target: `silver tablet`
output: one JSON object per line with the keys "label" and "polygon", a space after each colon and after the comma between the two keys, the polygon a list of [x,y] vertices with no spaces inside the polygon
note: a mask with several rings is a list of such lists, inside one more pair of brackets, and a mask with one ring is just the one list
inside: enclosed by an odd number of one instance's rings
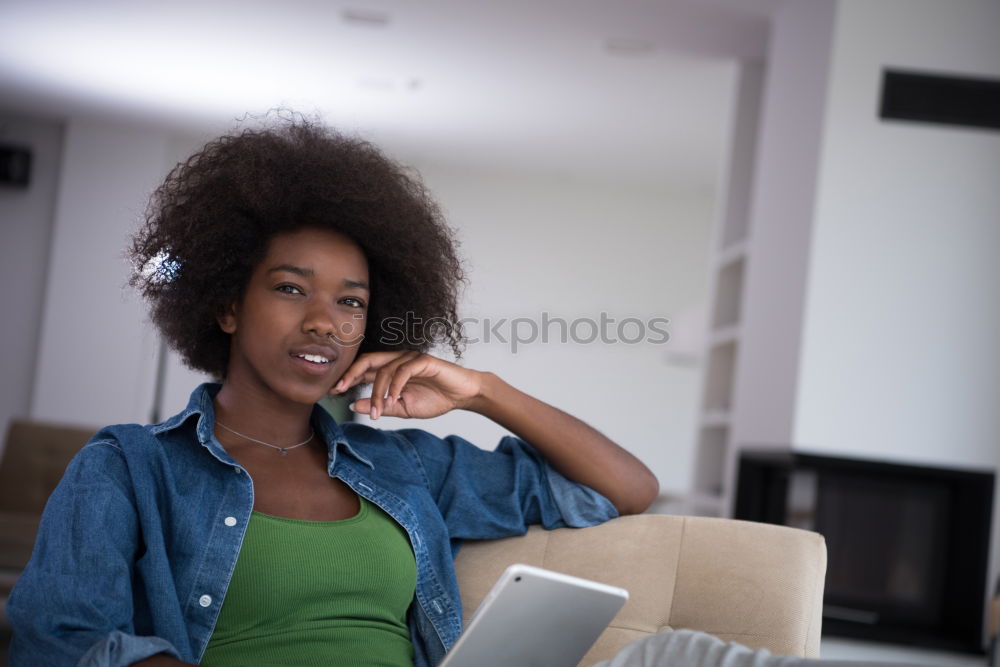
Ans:
{"label": "silver tablet", "polygon": [[522,564],[515,564],[508,567],[478,608],[467,627],[441,663],[441,667],[575,667],[628,599],[628,592],[624,589]]}

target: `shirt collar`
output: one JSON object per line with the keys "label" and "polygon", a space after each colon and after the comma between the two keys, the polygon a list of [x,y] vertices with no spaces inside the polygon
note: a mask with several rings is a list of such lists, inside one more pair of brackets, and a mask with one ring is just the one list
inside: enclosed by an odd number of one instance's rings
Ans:
{"label": "shirt collar", "polygon": [[[226,454],[213,435],[215,422],[213,401],[221,386],[217,383],[203,383],[192,392],[187,406],[183,411],[161,423],[152,427],[152,433],[157,434],[178,429],[190,419],[197,416],[195,430],[198,441],[217,456]],[[311,420],[313,426],[328,447],[329,468],[332,472],[341,448],[349,455],[374,470],[375,467],[371,460],[363,456],[353,447],[344,434],[343,430],[326,410],[317,404],[313,409]]]}

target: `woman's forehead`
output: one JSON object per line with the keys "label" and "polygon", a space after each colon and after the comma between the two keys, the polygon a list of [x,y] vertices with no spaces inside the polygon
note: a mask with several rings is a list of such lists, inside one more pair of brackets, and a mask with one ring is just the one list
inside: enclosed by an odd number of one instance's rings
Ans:
{"label": "woman's forehead", "polygon": [[366,257],[358,244],[345,235],[333,231],[311,228],[307,228],[276,235],[269,242],[265,256],[258,267],[259,271],[269,273],[280,269],[308,277],[331,273],[342,273],[354,282],[368,283],[368,265]]}

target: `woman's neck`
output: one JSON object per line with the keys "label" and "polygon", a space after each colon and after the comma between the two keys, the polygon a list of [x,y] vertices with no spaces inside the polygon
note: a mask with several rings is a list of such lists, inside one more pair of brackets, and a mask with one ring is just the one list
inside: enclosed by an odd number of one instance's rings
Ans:
{"label": "woman's neck", "polygon": [[252,390],[227,379],[213,401],[216,421],[246,436],[281,446],[299,442],[308,436],[310,431],[310,418],[313,406],[286,401],[276,400],[275,395]]}

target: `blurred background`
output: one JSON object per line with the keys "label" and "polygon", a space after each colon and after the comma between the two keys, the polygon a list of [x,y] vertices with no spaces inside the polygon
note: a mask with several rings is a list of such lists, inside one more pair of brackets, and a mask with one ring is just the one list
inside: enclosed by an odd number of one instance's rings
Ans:
{"label": "blurred background", "polygon": [[[635,341],[637,328],[610,331],[634,342],[583,342],[592,330],[581,324],[575,340],[521,342],[512,350],[512,332],[470,345],[463,359],[583,418],[644,459],[660,479],[663,495],[654,509],[726,516],[730,511],[738,449],[762,445],[893,461],[984,468],[1000,465],[1000,261],[1000,135],[995,129],[883,119],[878,110],[887,69],[1000,79],[1000,5],[992,0],[747,0],[265,1],[0,0],[0,145],[29,175],[0,186],[0,427],[14,417],[97,426],[170,415],[182,408],[199,378],[169,354],[158,372],[160,343],[138,298],[127,287],[123,250],[150,193],[171,167],[246,114],[288,107],[369,139],[421,175],[455,227],[470,274],[462,315],[497,320],[669,318],[670,341]],[[474,415],[454,414],[420,425],[441,434],[456,432],[490,448],[502,431]],[[998,565],[995,528],[990,582]]]}
{"label": "blurred background", "polygon": [[[667,3],[638,1],[394,2],[26,2],[1,0],[0,13],[0,142],[32,147],[31,186],[1,190],[4,285],[3,420],[15,415],[91,424],[151,419],[158,342],[138,298],[127,287],[122,251],[149,194],[171,167],[245,115],[285,106],[370,139],[422,175],[457,231],[471,276],[462,315],[496,321],[543,316],[572,320],[669,318],[670,343],[560,343],[557,323],[547,343],[520,344],[512,355],[509,324],[487,342],[470,345],[462,363],[489,370],[590,421],[655,465],[666,489],[682,490],[690,475],[699,379],[700,319],[707,299],[709,249],[740,61],[763,60],[774,0]],[[501,430],[471,415],[456,415],[425,426],[440,432],[459,432],[490,448]],[[161,417],[178,411],[199,379],[170,358]],[[577,339],[590,339],[591,326],[580,324]],[[634,324],[624,337],[642,338]]]}

